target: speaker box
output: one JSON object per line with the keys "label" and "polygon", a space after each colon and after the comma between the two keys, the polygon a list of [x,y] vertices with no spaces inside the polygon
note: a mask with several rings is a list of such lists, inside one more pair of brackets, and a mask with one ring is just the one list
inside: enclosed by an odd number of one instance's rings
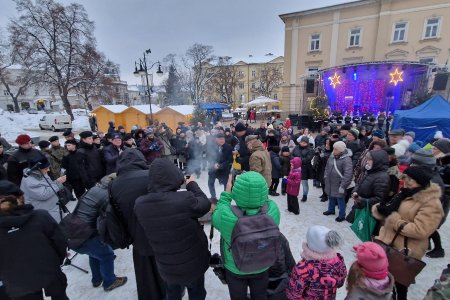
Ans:
{"label": "speaker box", "polygon": [[449,73],[438,73],[440,74],[436,74],[433,86],[433,90],[440,91],[444,90],[446,89],[449,75]]}
{"label": "speaker box", "polygon": [[315,81],[315,79],[306,79],[306,93],[314,93]]}

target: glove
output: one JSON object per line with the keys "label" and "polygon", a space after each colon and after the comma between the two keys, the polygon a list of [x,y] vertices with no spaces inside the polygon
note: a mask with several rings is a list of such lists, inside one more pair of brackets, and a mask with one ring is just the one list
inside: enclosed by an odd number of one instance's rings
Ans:
{"label": "glove", "polygon": [[345,194],[345,190],[341,187],[340,186],[338,192],[341,194]]}
{"label": "glove", "polygon": [[287,177],[283,177],[282,181],[283,183],[287,183],[288,182],[288,178]]}

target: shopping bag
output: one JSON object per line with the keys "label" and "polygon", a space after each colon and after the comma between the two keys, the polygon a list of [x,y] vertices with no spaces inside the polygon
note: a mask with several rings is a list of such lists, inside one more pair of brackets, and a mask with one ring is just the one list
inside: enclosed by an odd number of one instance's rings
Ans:
{"label": "shopping bag", "polygon": [[362,242],[371,241],[373,232],[376,225],[376,221],[371,214],[370,206],[368,202],[367,202],[365,207],[361,209],[355,209],[355,216],[353,224],[351,225],[351,229]]}

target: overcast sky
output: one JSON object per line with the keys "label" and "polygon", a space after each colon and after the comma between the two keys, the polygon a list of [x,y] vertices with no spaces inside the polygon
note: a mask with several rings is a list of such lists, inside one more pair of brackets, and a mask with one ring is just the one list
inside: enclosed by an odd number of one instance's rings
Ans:
{"label": "overcast sky", "polygon": [[[160,60],[170,53],[183,54],[190,45],[197,43],[213,46],[217,56],[231,56],[234,61],[246,57],[250,54],[260,56],[270,52],[277,56],[284,54],[284,23],[277,15],[308,9],[337,4],[352,1],[346,0],[317,0],[313,1],[299,0],[175,0],[58,0],[65,4],[76,2],[84,5],[90,18],[96,25],[95,34],[99,48],[109,58],[120,65],[122,79],[127,80],[129,84],[140,83],[133,75],[134,67],[134,61],[141,57],[144,50],[149,48],[153,51],[148,58],[152,61]],[[12,0],[0,0],[0,26],[3,30],[11,18],[16,15],[15,5]]]}

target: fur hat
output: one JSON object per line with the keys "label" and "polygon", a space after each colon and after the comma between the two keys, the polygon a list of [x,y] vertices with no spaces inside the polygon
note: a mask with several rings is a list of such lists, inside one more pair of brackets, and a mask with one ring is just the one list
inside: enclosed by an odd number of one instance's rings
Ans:
{"label": "fur hat", "polygon": [[239,132],[246,131],[247,129],[244,124],[243,124],[239,122],[239,123],[236,124],[235,128],[235,132]]}
{"label": "fur hat", "polygon": [[433,146],[437,148],[440,151],[445,154],[449,153],[450,151],[450,140],[443,138],[441,138],[433,143]]}
{"label": "fur hat", "polygon": [[402,173],[413,179],[420,185],[423,187],[425,187],[429,185],[432,177],[433,175],[431,171],[426,168],[422,166],[411,166]]}
{"label": "fur hat", "polygon": [[427,149],[420,148],[413,153],[411,157],[411,163],[414,164],[422,166],[422,165],[427,166],[435,166],[436,164],[436,159],[433,155],[431,150]]}
{"label": "fur hat", "polygon": [[395,149],[395,154],[398,158],[399,157],[403,155],[404,155],[408,148],[409,148],[410,144],[407,140],[402,139],[396,144],[391,147]]}
{"label": "fur hat", "polygon": [[313,226],[309,227],[306,235],[307,243],[308,248],[314,252],[321,254],[325,254],[325,253],[333,251],[335,248],[339,247],[342,243],[342,239],[340,235],[335,231],[333,231],[328,228],[324,226],[318,225]]}
{"label": "fur hat", "polygon": [[23,134],[21,135],[20,135],[16,138],[15,142],[19,145],[27,144],[27,143],[31,142],[31,137],[29,135]]}
{"label": "fur hat", "polygon": [[335,149],[339,151],[340,152],[344,152],[346,149],[347,148],[345,143],[342,141],[338,141],[333,144],[333,149]]}
{"label": "fur hat", "polygon": [[385,278],[389,275],[388,266],[388,260],[385,252],[383,248],[377,244],[373,242],[367,242],[354,246],[353,248],[356,252],[357,263],[366,277],[380,280]]}

